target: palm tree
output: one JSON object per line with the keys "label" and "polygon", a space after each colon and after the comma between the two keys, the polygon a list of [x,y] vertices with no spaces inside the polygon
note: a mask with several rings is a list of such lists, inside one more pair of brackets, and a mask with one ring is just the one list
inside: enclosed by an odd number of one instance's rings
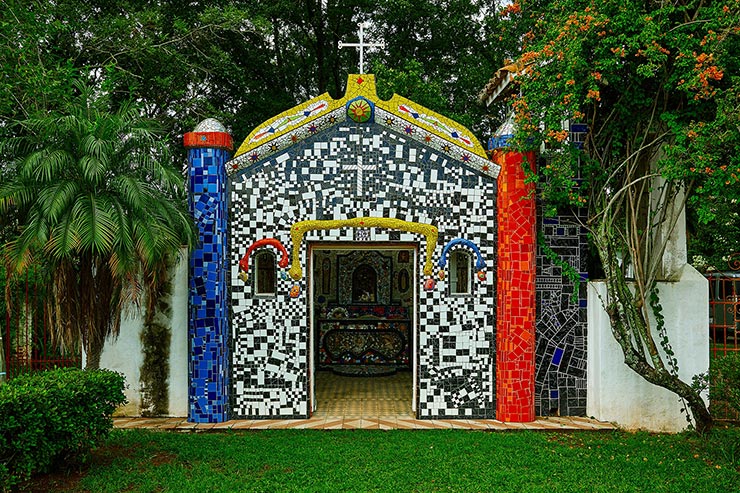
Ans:
{"label": "palm tree", "polygon": [[79,95],[64,105],[63,114],[47,114],[18,123],[14,137],[2,143],[1,151],[11,172],[0,186],[0,211],[6,224],[14,224],[17,232],[4,246],[4,259],[9,273],[21,273],[32,264],[43,265],[47,276],[46,317],[57,342],[68,349],[81,341],[88,358],[88,367],[97,368],[105,338],[118,333],[122,308],[128,303],[144,300],[152,307],[166,276],[166,260],[177,254],[181,245],[191,246],[195,240],[195,227],[186,208],[184,178],[174,166],[157,123],[143,118],[135,104],[125,103],[112,111],[107,95],[97,95],[88,87],[78,84]]}

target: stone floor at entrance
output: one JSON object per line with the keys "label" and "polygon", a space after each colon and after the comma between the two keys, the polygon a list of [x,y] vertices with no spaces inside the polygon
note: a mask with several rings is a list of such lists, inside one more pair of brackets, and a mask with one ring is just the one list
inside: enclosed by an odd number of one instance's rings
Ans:
{"label": "stone floor at entrance", "polygon": [[114,417],[114,427],[122,429],[137,428],[205,431],[209,430],[238,429],[376,429],[382,430],[399,429],[449,429],[494,430],[612,430],[617,428],[612,424],[581,417],[544,417],[530,423],[505,423],[495,420],[416,420],[411,409],[412,376],[410,372],[400,372],[392,376],[369,378],[339,376],[329,372],[319,372],[316,382],[316,410],[310,419],[294,420],[263,419],[257,420],[232,420],[221,423],[190,423],[184,418],[142,418]]}
{"label": "stone floor at entrance", "polygon": [[412,375],[411,371],[399,372],[390,376],[365,378],[337,375],[330,371],[319,371],[316,380],[316,410],[313,417],[356,417],[361,418],[366,416],[389,417],[404,417],[413,419],[414,415],[412,409]]}

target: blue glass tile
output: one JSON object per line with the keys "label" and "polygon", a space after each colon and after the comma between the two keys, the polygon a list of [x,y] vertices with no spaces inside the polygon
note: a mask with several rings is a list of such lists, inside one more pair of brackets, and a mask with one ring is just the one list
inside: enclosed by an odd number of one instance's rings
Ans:
{"label": "blue glass tile", "polygon": [[564,352],[562,348],[556,348],[552,358],[552,365],[559,365],[560,363]]}
{"label": "blue glass tile", "polygon": [[587,133],[588,131],[588,126],[587,124],[579,123],[571,123],[570,126],[570,131],[574,133]]}

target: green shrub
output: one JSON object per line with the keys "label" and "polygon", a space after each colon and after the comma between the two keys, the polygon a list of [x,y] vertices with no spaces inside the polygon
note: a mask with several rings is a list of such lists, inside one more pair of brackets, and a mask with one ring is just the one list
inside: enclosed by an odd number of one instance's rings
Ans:
{"label": "green shrub", "polygon": [[109,370],[83,370],[68,368],[32,374],[18,377],[0,386],[0,480],[5,490],[37,472],[45,472],[62,463],[74,463],[86,460],[91,449],[108,435],[113,426],[112,414],[117,407],[127,401],[124,395],[125,381],[123,375]]}
{"label": "green shrub", "polygon": [[722,401],[737,412],[740,413],[740,353],[735,353],[716,358],[711,362],[710,375],[710,399],[713,401]]}

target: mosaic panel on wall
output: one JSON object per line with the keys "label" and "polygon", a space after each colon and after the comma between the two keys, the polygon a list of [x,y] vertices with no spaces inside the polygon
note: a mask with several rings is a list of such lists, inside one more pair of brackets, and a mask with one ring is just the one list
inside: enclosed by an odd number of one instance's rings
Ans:
{"label": "mosaic panel on wall", "polygon": [[[292,245],[290,231],[295,222],[313,220],[342,220],[359,217],[379,217],[435,225],[440,236],[433,254],[440,256],[443,245],[454,237],[466,237],[475,243],[488,263],[489,277],[474,283],[471,296],[449,296],[447,282],[440,279],[432,291],[423,290],[426,243],[423,235],[386,228],[344,228],[308,231],[298,253],[304,273],[315,271],[308,264],[307,243],[316,241],[405,243],[418,245],[417,272],[417,339],[416,353],[418,377],[417,409],[419,417],[489,418],[495,415],[495,318],[496,182],[486,164],[468,164],[462,156],[455,160],[438,147],[457,148],[432,135],[428,145],[410,135],[403,126],[376,123],[381,111],[375,106],[373,117],[364,123],[351,122],[339,113],[333,116],[345,120],[329,125],[275,153],[232,167],[230,214],[233,400],[232,417],[307,417],[310,411],[310,356],[309,311],[307,275],[295,282],[287,276],[280,277],[276,296],[254,295],[254,286],[239,279],[238,261],[252,242],[272,236],[286,245]],[[418,109],[411,118],[431,118],[426,110]],[[295,299],[287,295],[296,284],[302,293]],[[439,131],[461,136],[450,125]],[[327,113],[335,104],[329,100]],[[290,134],[284,127],[282,137]]]}
{"label": "mosaic panel on wall", "polygon": [[563,215],[555,218],[540,218],[541,224],[538,230],[542,231],[546,245],[564,261],[581,274],[581,282],[576,302],[571,299],[575,288],[572,282],[562,275],[562,268],[547,256],[539,244],[537,252],[537,272],[536,283],[537,317],[535,401],[535,411],[538,416],[559,415],[583,416],[586,412],[586,332],[587,328],[586,309],[587,254],[588,249],[585,231],[579,226],[575,217]]}

